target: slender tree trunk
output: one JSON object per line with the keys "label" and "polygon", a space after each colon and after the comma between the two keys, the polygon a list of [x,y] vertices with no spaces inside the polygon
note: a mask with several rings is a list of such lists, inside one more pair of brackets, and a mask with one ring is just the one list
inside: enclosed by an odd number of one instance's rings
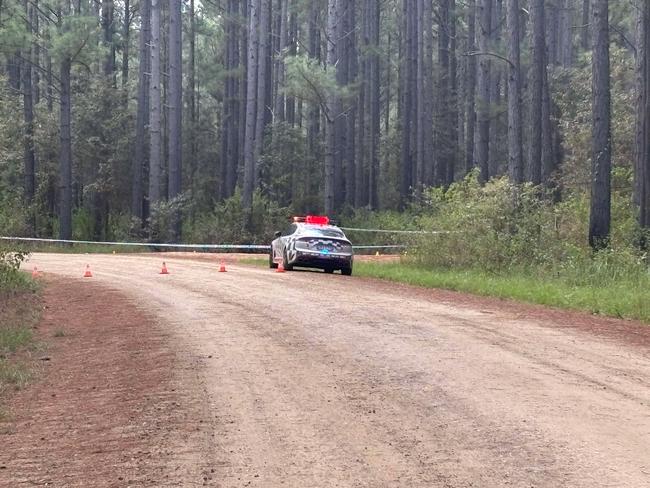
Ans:
{"label": "slender tree trunk", "polygon": [[102,0],[101,10],[102,20],[102,25],[104,46],[106,50],[106,57],[104,61],[104,75],[108,78],[114,78],[115,66],[115,49],[113,41],[113,23],[114,9],[113,0]]}
{"label": "slender tree trunk", "polygon": [[471,171],[476,165],[474,156],[475,140],[476,114],[476,93],[477,67],[476,56],[471,55],[476,49],[476,0],[469,0],[467,13],[468,17],[467,21],[468,27],[468,53],[466,66],[467,66],[466,110],[465,167],[466,172]]}
{"label": "slender tree trunk", "polygon": [[[320,17],[320,6],[318,1],[310,1],[309,6],[308,41],[310,57],[319,61],[321,60]],[[320,131],[320,108],[317,102],[309,105],[307,127],[307,146],[309,155],[314,158],[316,157],[317,138]]]}
{"label": "slender tree trunk", "polygon": [[124,0],[124,15],[122,33],[122,65],[121,82],[123,89],[128,82],[129,72],[130,39],[130,24],[131,20],[130,5],[130,0]]}
{"label": "slender tree trunk", "polygon": [[285,96],[284,92],[285,78],[285,66],[284,59],[285,53],[288,43],[288,6],[289,0],[279,0],[280,5],[279,14],[279,37],[278,48],[275,53],[275,77],[274,82],[276,86],[274,106],[274,122],[284,121],[286,117],[285,110]]}
{"label": "slender tree trunk", "polygon": [[253,193],[258,185],[259,163],[262,151],[264,134],[267,124],[271,122],[272,118],[272,72],[270,36],[271,32],[271,0],[260,0],[260,7],[259,38],[257,88],[257,119],[255,125],[253,180]]}
{"label": "slender tree trunk", "polygon": [[583,0],[582,13],[581,45],[584,52],[590,50],[590,24],[591,20],[590,15],[590,2],[593,0]]}
{"label": "slender tree trunk", "polygon": [[[337,145],[336,125],[341,112],[340,107],[341,103],[339,97],[336,93],[331,93],[328,97],[327,105],[326,144],[325,166],[324,207],[326,214],[333,215],[336,209],[336,168],[340,149]],[[328,0],[327,45],[327,69],[335,71],[339,60],[338,43],[338,35],[340,31],[340,25],[341,19],[338,0]]]}
{"label": "slender tree trunk", "polygon": [[187,94],[189,99],[188,104],[190,120],[190,125],[189,136],[190,140],[189,145],[190,152],[189,156],[190,178],[189,176],[190,193],[194,198],[195,192],[195,178],[198,167],[197,154],[197,132],[198,128],[197,121],[196,88],[196,21],[195,0],[190,0],[190,21],[189,44],[188,81]]}
{"label": "slender tree trunk", "polygon": [[369,83],[370,97],[370,150],[369,173],[368,204],[371,209],[377,209],[379,206],[379,190],[378,185],[380,170],[379,155],[381,115],[380,110],[380,56],[379,52],[380,42],[380,36],[381,6],[379,2],[372,2],[369,6],[369,14],[371,21],[370,44],[373,48],[370,60],[370,78]]}
{"label": "slender tree trunk", "polygon": [[151,35],[151,5],[150,0],[141,0],[140,6],[141,28],[139,42],[139,58],[137,104],[136,125],[136,136],[132,168],[133,172],[132,199],[132,215],[142,221],[148,217],[144,207],[144,187],[143,183],[145,169],[147,165],[147,149],[146,138],[149,119],[149,81],[151,60],[149,50],[149,44]]}
{"label": "slender tree trunk", "polygon": [[[30,67],[31,71],[32,85],[32,99],[34,107],[40,103],[40,83],[41,51],[39,42],[31,42],[31,54],[32,66]],[[33,7],[29,8],[30,29],[33,35],[37,38],[41,35],[40,29],[39,0],[32,0]]]}
{"label": "slender tree trunk", "polygon": [[[476,147],[476,155],[477,163],[480,169],[480,180],[485,183],[489,178],[489,162],[491,103],[490,97],[491,75],[491,61],[488,55],[482,54],[479,59],[478,82],[478,106],[477,110],[478,136]],[[493,0],[478,0],[479,4],[479,27],[478,31],[479,45],[479,52],[486,53],[490,51],[490,41],[492,29],[492,14]]]}
{"label": "slender tree trunk", "polygon": [[[169,31],[168,63],[169,71],[169,81],[168,112],[169,116],[168,129],[168,196],[170,200],[176,198],[182,193],[182,113],[183,109],[182,100],[182,45],[181,0],[169,0],[169,14],[170,18]],[[172,236],[176,241],[180,240],[182,223],[180,212],[176,211],[173,217],[172,228]]]}
{"label": "slender tree trunk", "polygon": [[562,67],[569,68],[573,65],[573,31],[574,27],[573,23],[574,13],[573,0],[557,0],[562,2],[562,7],[560,13],[560,18],[559,27],[560,31],[559,42],[559,62]]}
{"label": "slender tree trunk", "polygon": [[449,55],[450,62],[449,75],[449,88],[450,98],[448,106],[448,110],[450,121],[450,157],[448,163],[446,177],[446,186],[451,185],[455,179],[460,158],[459,133],[459,125],[458,94],[459,90],[458,77],[457,38],[457,21],[456,0],[449,0]]}
{"label": "slender tree trunk", "polygon": [[416,3],[411,0],[403,0],[402,7],[402,20],[403,24],[400,71],[400,92],[401,102],[400,106],[401,138],[402,142],[401,151],[400,182],[400,207],[404,208],[409,200],[414,183],[417,177],[416,162],[415,157],[417,148],[414,140],[417,133],[417,118],[416,113],[417,93],[416,82],[418,58],[417,53],[417,12]]}
{"label": "slender tree trunk", "polygon": [[544,74],[546,69],[545,52],[545,29],[544,0],[532,0],[531,8],[532,30],[532,48],[531,85],[530,108],[530,135],[529,139],[530,151],[527,179],[535,185],[541,184],[542,170],[543,102]]}
{"label": "slender tree trunk", "polygon": [[242,204],[245,209],[251,209],[255,184],[256,146],[255,138],[257,133],[256,128],[258,107],[257,109],[258,100],[263,103],[263,98],[257,99],[258,87],[259,61],[259,43],[260,35],[259,31],[260,19],[260,0],[253,0],[250,5],[249,24],[246,100],[245,132],[244,147],[244,176],[242,192]]}
{"label": "slender tree trunk", "polygon": [[72,150],[71,127],[71,59],[67,57],[61,60],[60,71],[60,178],[59,231],[59,239],[68,240],[72,238]]}
{"label": "slender tree trunk", "polygon": [[589,230],[589,242],[593,249],[598,250],[607,247],[609,243],[611,212],[611,104],[610,89],[609,38],[608,0],[594,0],[592,15],[592,46],[593,50],[592,67],[593,126],[592,131],[592,175],[590,221]]}
{"label": "slender tree trunk", "polygon": [[[346,135],[345,162],[345,202],[350,208],[355,205],[356,194],[357,188],[355,178],[355,164],[357,156],[357,142],[356,133],[357,109],[358,103],[351,101],[351,106],[347,107],[344,130]],[[345,23],[345,29],[343,34],[345,39],[344,57],[344,61],[347,65],[347,77],[346,84],[357,84],[358,68],[357,39],[356,28],[356,0],[348,0],[347,13]],[[363,189],[358,188],[359,192]]]}
{"label": "slender tree trunk", "polygon": [[[638,221],[641,228],[646,231],[650,228],[650,58],[650,3],[644,0],[637,1],[637,56],[636,60],[637,82],[637,130],[635,172],[634,203],[638,210]],[[647,249],[650,244],[647,234],[641,237],[639,244],[642,249]]]}
{"label": "slender tree trunk", "polygon": [[[298,38],[298,14],[290,8],[289,25],[289,38],[288,40],[289,44],[288,55],[292,57],[296,56],[297,52]],[[292,96],[286,96],[286,121],[292,126],[296,126],[296,99]],[[302,122],[302,118],[298,116],[299,122],[299,126]],[[286,67],[283,75],[286,80]],[[291,0],[287,0],[292,8]],[[299,103],[303,103],[301,99]],[[300,115],[303,112],[299,111]]]}
{"label": "slender tree trunk", "polygon": [[151,26],[150,49],[151,58],[150,69],[150,92],[149,96],[150,110],[150,145],[149,158],[150,162],[149,175],[149,203],[150,209],[161,200],[162,174],[161,158],[162,153],[161,107],[160,65],[161,59],[160,28],[161,0],[152,0],[151,7]]}
{"label": "slender tree trunk", "polygon": [[[24,200],[27,205],[31,205],[34,201],[36,184],[36,178],[35,173],[36,167],[36,163],[34,141],[34,119],[33,106],[34,100],[33,91],[32,68],[26,65],[21,71],[22,80],[21,81],[23,97],[23,107],[24,137],[23,142],[24,154],[23,158],[24,164]],[[28,33],[33,29],[34,9],[25,0],[24,5],[26,19],[32,19],[25,22]],[[34,213],[30,209],[30,224],[33,233],[35,229]],[[33,58],[33,44],[30,50],[26,50],[24,56],[29,59]]]}
{"label": "slender tree trunk", "polygon": [[520,50],[520,9],[519,0],[507,0],[506,12],[508,36],[507,43],[509,64],[508,69],[508,170],[511,181],[515,183],[521,183],[523,179],[522,129],[521,104],[521,73]]}

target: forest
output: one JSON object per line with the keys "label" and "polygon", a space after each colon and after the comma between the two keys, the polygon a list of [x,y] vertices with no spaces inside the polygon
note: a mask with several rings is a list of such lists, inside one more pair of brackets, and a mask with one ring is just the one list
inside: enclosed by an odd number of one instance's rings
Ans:
{"label": "forest", "polygon": [[650,93],[648,51],[650,44],[650,3],[640,0],[102,0],[0,0],[0,234],[70,239],[211,242],[263,241],[291,214],[324,212],[345,222],[402,228],[475,229],[485,222],[490,232],[545,246],[545,238],[572,243],[575,247],[645,249],[650,221]]}

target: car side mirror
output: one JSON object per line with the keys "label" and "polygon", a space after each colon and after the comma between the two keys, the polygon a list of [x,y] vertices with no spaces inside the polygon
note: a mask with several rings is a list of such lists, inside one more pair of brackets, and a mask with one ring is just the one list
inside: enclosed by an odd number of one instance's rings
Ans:
{"label": "car side mirror", "polygon": [[275,237],[277,238],[281,236],[281,232],[280,231],[276,231],[274,234]]}

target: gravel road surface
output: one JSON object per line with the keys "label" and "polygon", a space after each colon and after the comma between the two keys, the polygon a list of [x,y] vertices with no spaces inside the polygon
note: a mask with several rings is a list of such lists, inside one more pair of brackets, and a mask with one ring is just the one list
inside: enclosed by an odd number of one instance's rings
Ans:
{"label": "gravel road surface", "polygon": [[[209,483],[215,486],[300,487],[650,487],[650,327],[621,322],[609,333],[597,333],[589,328],[590,317],[582,316],[583,327],[573,324],[576,314],[526,314],[494,301],[481,305],[440,298],[436,293],[371,280],[312,272],[274,273],[268,269],[229,264],[227,273],[218,273],[217,260],[195,260],[163,256],[35,254],[25,266],[79,281],[87,263],[94,275],[92,283],[117,290],[166,328],[180,359],[199,373],[205,425],[212,431],[213,452],[183,453],[188,486],[206,484],[197,467],[194,479],[192,461],[210,456],[215,472]],[[158,274],[164,258],[171,274]]]}

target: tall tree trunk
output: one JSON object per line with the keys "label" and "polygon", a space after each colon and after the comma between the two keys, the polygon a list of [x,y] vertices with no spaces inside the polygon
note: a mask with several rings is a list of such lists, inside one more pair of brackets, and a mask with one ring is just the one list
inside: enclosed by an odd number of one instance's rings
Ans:
{"label": "tall tree trunk", "polygon": [[261,157],[263,145],[264,132],[267,125],[272,119],[272,64],[271,60],[272,54],[270,40],[271,32],[271,0],[260,0],[259,40],[257,88],[257,118],[255,126],[254,156],[253,179],[253,193],[258,185],[259,163]]}
{"label": "tall tree trunk", "polygon": [[190,118],[190,142],[189,146],[190,152],[189,158],[190,162],[190,174],[189,183],[192,196],[195,196],[195,178],[198,167],[197,154],[197,138],[198,122],[196,96],[196,88],[197,84],[196,77],[196,19],[195,0],[190,0],[190,35],[189,44],[190,50],[188,68],[188,95],[189,101],[188,105]]}
{"label": "tall tree trunk", "polygon": [[[321,57],[320,15],[320,3],[317,1],[309,1],[308,37],[309,56],[313,59],[320,61]],[[311,157],[316,157],[316,149],[318,136],[320,132],[320,107],[316,102],[309,105],[307,125],[307,144],[308,152]]]}
{"label": "tall tree trunk", "polygon": [[[639,225],[646,233],[650,227],[650,3],[644,0],[639,0],[637,4],[637,56],[636,60],[637,82],[637,130],[635,172],[634,203],[638,210],[638,219]],[[642,249],[647,249],[650,244],[647,234],[642,236],[639,243]]]}
{"label": "tall tree trunk", "polygon": [[222,199],[232,197],[237,184],[237,174],[240,158],[240,126],[241,110],[239,101],[241,84],[239,69],[241,65],[239,47],[242,31],[238,24],[239,9],[238,0],[228,0],[226,15],[226,37],[225,68],[226,72],[225,81],[225,89],[223,107],[222,131],[221,174],[222,181],[221,192]]}
{"label": "tall tree trunk", "polygon": [[583,0],[582,13],[581,44],[583,51],[588,51],[590,48],[590,21],[591,23],[590,14],[590,2],[593,0]]}
{"label": "tall tree trunk", "polygon": [[151,0],[141,0],[140,7],[141,28],[139,40],[139,57],[138,80],[136,126],[136,134],[132,172],[133,177],[131,210],[133,216],[142,221],[148,217],[144,207],[145,202],[144,195],[144,172],[147,165],[147,159],[146,128],[149,123],[149,86],[150,66],[151,62],[149,48],[151,33]]}
{"label": "tall tree trunk", "polygon": [[242,195],[242,205],[247,210],[251,208],[255,186],[256,146],[257,104],[262,103],[264,98],[259,99],[257,95],[258,91],[259,60],[260,28],[260,14],[261,0],[253,0],[250,4],[248,44],[246,99],[245,132],[244,147],[244,169]]}
{"label": "tall tree trunk", "polygon": [[472,171],[476,164],[474,155],[475,141],[476,113],[476,97],[477,65],[476,56],[470,54],[476,52],[476,0],[469,0],[467,9],[468,41],[468,54],[466,64],[467,73],[466,88],[466,110],[465,167],[466,172]]}
{"label": "tall tree trunk", "polygon": [[608,0],[594,0],[592,15],[592,46],[593,50],[592,65],[592,110],[593,114],[592,141],[592,173],[589,242],[593,249],[601,249],[608,246],[609,242],[611,214],[611,106],[610,89],[609,38]]}
{"label": "tall tree trunk", "polygon": [[381,117],[380,108],[380,53],[380,34],[381,6],[379,2],[370,2],[369,9],[369,16],[371,20],[370,43],[372,50],[370,57],[370,77],[369,82],[370,98],[370,150],[369,173],[368,204],[371,209],[377,209],[379,206],[379,190],[378,185],[380,169],[379,158],[380,132]]}
{"label": "tall tree trunk", "polygon": [[104,74],[107,78],[114,77],[115,67],[115,47],[113,41],[113,25],[114,9],[113,0],[102,0],[101,9],[101,19],[103,34],[103,40],[106,51],[106,57],[104,61]]}
{"label": "tall tree trunk", "polygon": [[[289,42],[288,55],[292,57],[296,56],[298,44],[298,15],[290,1],[292,0],[287,0],[292,8],[290,9],[289,24],[289,31],[288,44]],[[287,95],[286,98],[286,121],[292,126],[296,126],[296,101],[295,97]],[[301,117],[299,117],[299,124],[302,124]],[[286,73],[284,75],[286,79]]]}
{"label": "tall tree trunk", "polygon": [[[336,129],[341,110],[341,102],[338,94],[333,92],[328,95],[327,108],[325,171],[324,200],[324,209],[327,215],[334,215],[336,208],[336,177],[337,161],[341,148],[337,146],[337,133]],[[327,43],[327,69],[332,71],[336,70],[339,59],[339,52],[338,47],[341,17],[338,0],[328,0]]]}
{"label": "tall tree trunk", "polygon": [[[168,137],[168,153],[169,157],[168,166],[169,181],[168,186],[168,199],[174,199],[182,193],[182,113],[183,109],[182,98],[182,45],[181,0],[169,0],[169,13],[170,17],[169,30],[168,64],[169,68],[169,89],[168,104],[169,108]],[[172,228],[172,236],[176,241],[180,240],[182,223],[180,212],[176,211],[173,217]]]}
{"label": "tall tree trunk", "polygon": [[274,122],[284,121],[286,117],[285,110],[285,96],[284,92],[285,78],[285,64],[284,59],[285,53],[288,43],[288,6],[289,0],[278,0],[280,5],[279,12],[279,37],[277,47],[275,54],[275,73],[274,82],[276,85],[274,107]]}
{"label": "tall tree trunk", "polygon": [[61,60],[60,71],[60,183],[59,222],[59,238],[67,240],[72,239],[72,150],[71,127],[71,60],[68,56]]}
{"label": "tall tree trunk", "polygon": [[544,0],[532,0],[531,8],[532,30],[532,52],[531,79],[530,84],[531,88],[530,105],[530,135],[529,139],[530,151],[527,179],[535,185],[541,184],[542,169],[543,103],[544,76],[546,68],[545,51],[545,29]]}
{"label": "tall tree trunk", "polygon": [[458,94],[459,90],[458,77],[457,38],[457,21],[456,0],[449,0],[449,57],[450,61],[449,76],[449,89],[450,97],[448,106],[448,110],[450,121],[450,157],[448,163],[446,185],[451,185],[455,179],[460,158],[459,133],[459,125]]}
{"label": "tall tree trunk", "polygon": [[128,82],[129,72],[130,39],[130,25],[131,19],[130,4],[130,0],[124,0],[124,15],[122,33],[122,70],[121,79],[122,87],[124,88]]}
{"label": "tall tree trunk", "polygon": [[[35,169],[36,164],[34,142],[34,121],[33,104],[32,69],[26,65],[21,72],[22,79],[21,82],[23,95],[24,147],[24,197],[27,205],[31,205],[34,199],[36,186]],[[26,19],[32,19],[32,22],[26,21],[27,32],[30,32],[33,27],[33,13],[34,7],[30,7],[26,0],[24,4]],[[33,45],[31,49],[26,51],[25,57],[29,59],[33,58]],[[33,228],[33,220],[31,223]]]}
{"label": "tall tree trunk", "polygon": [[416,80],[418,60],[417,51],[417,5],[414,1],[403,0],[402,7],[402,38],[400,72],[400,114],[401,136],[402,143],[401,148],[400,183],[400,206],[404,209],[410,197],[412,189],[417,179],[416,143],[417,127],[417,84]]}
{"label": "tall tree trunk", "polygon": [[151,209],[161,200],[162,174],[161,158],[162,152],[161,109],[160,63],[161,59],[160,28],[161,0],[152,0],[151,7],[151,26],[150,49],[151,58],[150,69],[150,93],[149,97],[150,109],[150,145],[149,158],[150,162],[149,175],[149,205]]}
{"label": "tall tree trunk", "polygon": [[[357,142],[356,133],[357,109],[358,103],[351,101],[349,106],[346,111],[346,116],[344,122],[345,126],[343,129],[346,135],[345,162],[345,203],[350,207],[354,207],[356,197],[355,164],[357,157]],[[347,84],[357,84],[358,66],[356,23],[356,0],[348,0],[347,11],[344,24],[345,28],[343,34],[345,40],[344,57],[343,61],[347,64]],[[357,190],[361,191],[361,187]]]}
{"label": "tall tree trunk", "polygon": [[477,109],[478,137],[476,147],[476,157],[478,166],[480,169],[480,180],[485,183],[489,178],[489,160],[491,105],[490,93],[491,79],[491,66],[492,62],[487,54],[491,50],[490,41],[492,33],[492,16],[493,0],[478,0],[479,4],[479,27],[478,31],[479,45],[479,51],[482,53],[479,58],[478,81],[478,105]]}
{"label": "tall tree trunk", "polygon": [[573,0],[557,0],[562,2],[562,8],[560,9],[559,32],[559,38],[558,42],[559,46],[559,64],[565,68],[570,68],[573,63],[573,31],[574,27],[573,23],[574,13]]}
{"label": "tall tree trunk", "polygon": [[515,183],[521,183],[523,179],[522,130],[521,105],[521,73],[520,50],[520,9],[519,0],[507,0],[506,10],[508,35],[507,44],[509,64],[508,71],[508,170],[511,181]]}

